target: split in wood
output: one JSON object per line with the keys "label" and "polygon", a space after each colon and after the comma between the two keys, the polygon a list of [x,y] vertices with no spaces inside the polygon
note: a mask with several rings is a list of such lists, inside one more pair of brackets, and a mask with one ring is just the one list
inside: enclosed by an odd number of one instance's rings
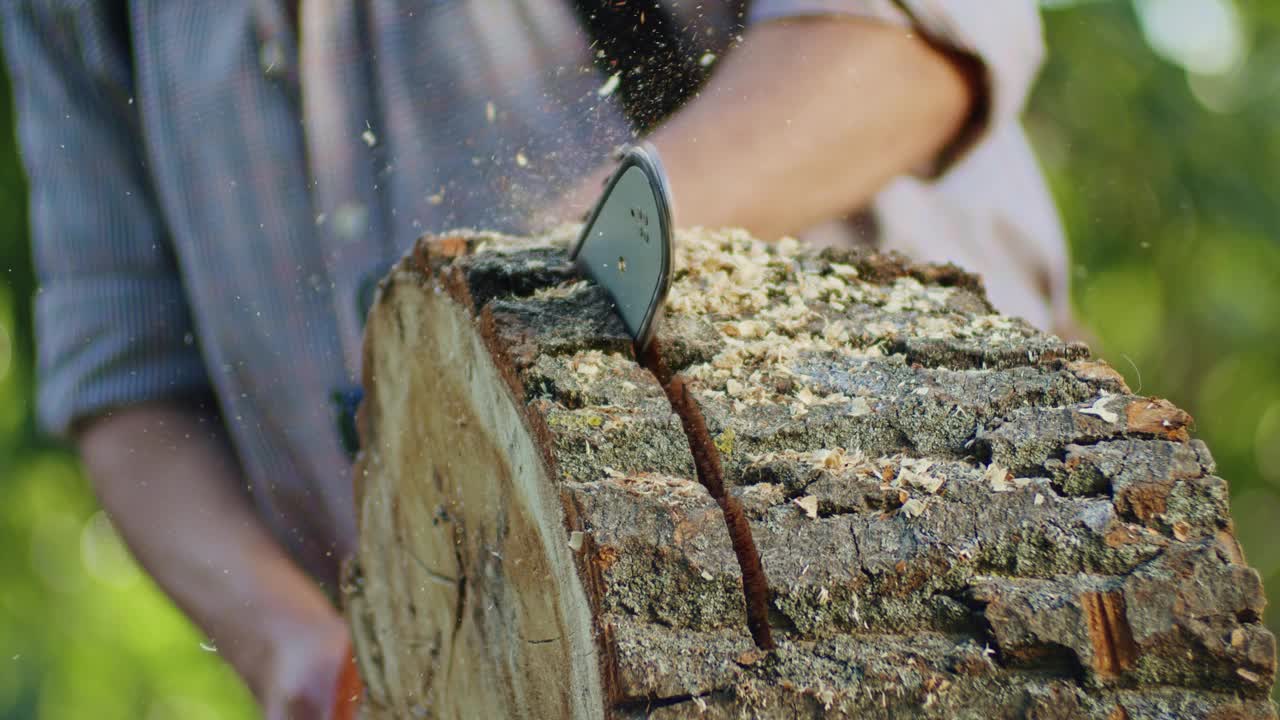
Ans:
{"label": "split in wood", "polygon": [[748,629],[757,647],[767,651],[775,648],[768,620],[768,584],[751,530],[740,503],[725,491],[719,451],[709,433],[701,410],[682,377],[671,371],[662,357],[658,338],[654,338],[643,350],[636,350],[639,363],[653,375],[663,389],[687,436],[694,462],[697,478],[722,510],[732,546],[742,573]]}

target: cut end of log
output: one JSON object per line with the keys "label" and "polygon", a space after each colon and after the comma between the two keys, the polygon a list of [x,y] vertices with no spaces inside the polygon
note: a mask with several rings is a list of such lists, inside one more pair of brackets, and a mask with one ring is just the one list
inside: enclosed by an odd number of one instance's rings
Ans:
{"label": "cut end of log", "polygon": [[900,717],[1277,717],[1268,696],[1276,676],[1275,639],[1262,624],[1263,590],[1232,537],[1226,487],[1203,444],[1190,438],[1191,418],[1166,401],[1134,396],[1121,377],[1089,352],[993,312],[976,279],[954,268],[916,265],[895,256],[857,251],[808,253],[791,241],[768,246],[736,231],[681,233],[676,271],[655,357],[640,359],[603,291],[578,277],[563,255],[568,232],[532,241],[473,232],[425,240],[385,280],[368,322],[357,490],[361,537],[344,589],[370,717]]}
{"label": "cut end of log", "polygon": [[353,586],[362,673],[369,682],[369,703],[397,717],[420,717],[438,707],[468,708],[466,715],[480,717],[585,717],[604,705],[589,599],[577,574],[559,497],[521,402],[512,394],[499,358],[491,354],[459,282],[424,283],[419,279],[392,282],[383,293],[386,312],[373,313],[368,330],[372,350],[365,377],[373,392],[366,411],[372,420],[357,471],[361,478],[361,581]]}

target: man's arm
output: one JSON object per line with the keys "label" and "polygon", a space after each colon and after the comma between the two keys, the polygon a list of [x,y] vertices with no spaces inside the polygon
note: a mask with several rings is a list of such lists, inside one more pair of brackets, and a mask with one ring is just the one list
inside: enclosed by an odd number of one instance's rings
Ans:
{"label": "man's arm", "polygon": [[650,138],[660,150],[677,200],[681,225],[741,226],[766,239],[791,234],[865,206],[891,178],[926,164],[960,131],[973,101],[967,79],[955,61],[910,31],[882,23],[843,17],[813,17],[767,22],[748,30],[741,46],[729,54],[700,95],[656,130]]}
{"label": "man's arm", "polygon": [[340,665],[346,657],[348,638],[346,625],[314,583],[288,557],[255,516],[239,487],[242,478],[216,416],[201,416],[184,407],[161,402],[139,405],[111,413],[88,423],[78,437],[78,446],[98,497],[139,561],[214,643],[259,698],[268,719],[327,717]]}
{"label": "man's arm", "polygon": [[[798,233],[819,222],[846,215],[862,207],[893,177],[925,165],[960,133],[975,101],[965,65],[909,30],[878,21],[842,16],[816,16],[768,21],[748,29],[740,46],[728,54],[699,95],[660,126],[647,138],[659,148],[675,196],[678,222],[683,226],[744,227],[763,239]],[[597,195],[606,170],[584,182],[562,206],[565,216],[577,214]]]}

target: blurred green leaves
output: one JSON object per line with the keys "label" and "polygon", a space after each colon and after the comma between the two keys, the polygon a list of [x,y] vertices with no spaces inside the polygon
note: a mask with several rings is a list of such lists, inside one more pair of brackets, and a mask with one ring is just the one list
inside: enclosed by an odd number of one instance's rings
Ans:
{"label": "blurred green leaves", "polygon": [[135,567],[103,513],[94,509],[78,467],[66,453],[52,449],[28,455],[7,477],[2,529],[7,547],[27,550],[7,554],[0,563],[7,587],[3,603],[5,662],[12,670],[0,684],[0,705],[5,717],[72,718],[157,718],[167,703],[203,706],[214,718],[250,717],[248,699],[235,686],[228,671],[201,650],[196,632]]}
{"label": "blurred green leaves", "polygon": [[[49,719],[201,717],[189,709],[200,707],[207,718],[252,718],[250,701],[225,667],[200,648],[200,637],[136,567],[103,513],[96,509],[77,464],[67,451],[33,442],[15,446],[10,436],[3,452],[3,500],[0,509],[0,584],[0,717]],[[29,397],[23,397],[23,410],[29,414]]]}

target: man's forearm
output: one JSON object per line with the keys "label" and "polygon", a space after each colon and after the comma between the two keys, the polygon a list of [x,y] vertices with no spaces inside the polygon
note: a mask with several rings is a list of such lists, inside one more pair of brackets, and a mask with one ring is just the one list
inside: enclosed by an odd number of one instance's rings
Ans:
{"label": "man's forearm", "polygon": [[816,223],[851,212],[865,205],[890,179],[928,161],[955,135],[969,111],[971,100],[966,79],[950,59],[908,31],[875,22],[827,17],[765,23],[750,30],[741,47],[729,54],[700,96],[651,136],[663,155],[677,199],[681,225],[744,226],[765,239],[798,232]]}
{"label": "man's forearm", "polygon": [[[282,672],[280,654],[283,644],[315,643],[314,653],[329,652],[346,637],[344,625],[321,591],[287,556],[254,514],[240,488],[243,479],[217,422],[171,406],[156,404],[123,409],[94,420],[81,432],[78,443],[89,475],[103,506],[142,565],[210,638],[267,707],[281,682],[297,682],[272,676]],[[322,698],[328,688],[316,689]]]}
{"label": "man's forearm", "polygon": [[836,17],[767,22],[750,30],[741,46],[728,55],[699,96],[652,133],[672,182],[681,226],[741,226],[766,239],[793,233],[861,208],[892,178],[926,163],[957,135],[974,102],[967,77],[954,60],[909,31],[876,22]]}

